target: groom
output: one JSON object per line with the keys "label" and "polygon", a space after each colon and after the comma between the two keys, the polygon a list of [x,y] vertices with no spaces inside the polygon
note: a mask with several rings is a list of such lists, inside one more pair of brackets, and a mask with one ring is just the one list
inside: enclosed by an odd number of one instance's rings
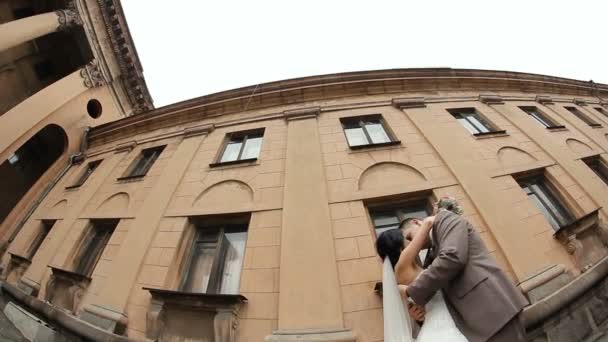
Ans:
{"label": "groom", "polygon": [[[524,341],[524,329],[520,321],[519,314],[527,302],[519,290],[515,287],[489,254],[474,227],[467,221],[458,215],[448,210],[440,210],[434,219],[429,248],[425,262],[426,269],[409,286],[399,285],[402,296],[411,299],[414,303],[415,310],[409,310],[413,318],[420,318],[420,307],[424,306],[438,290],[442,290],[451,313],[458,327],[470,342],[511,342]],[[412,220],[405,229],[405,235],[412,237],[419,231],[420,221]],[[418,310],[418,315],[412,314]]]}

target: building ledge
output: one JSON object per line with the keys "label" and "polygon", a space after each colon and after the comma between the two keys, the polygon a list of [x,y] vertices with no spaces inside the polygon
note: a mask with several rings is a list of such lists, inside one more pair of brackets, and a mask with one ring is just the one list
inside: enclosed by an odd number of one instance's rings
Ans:
{"label": "building ledge", "polygon": [[28,295],[16,287],[3,281],[0,285],[4,290],[18,302],[47,320],[71,332],[88,340],[96,341],[121,342],[135,341],[127,337],[115,334],[105,330],[101,329],[82,320],[61,309],[54,306],[47,302],[44,302],[35,297]]}

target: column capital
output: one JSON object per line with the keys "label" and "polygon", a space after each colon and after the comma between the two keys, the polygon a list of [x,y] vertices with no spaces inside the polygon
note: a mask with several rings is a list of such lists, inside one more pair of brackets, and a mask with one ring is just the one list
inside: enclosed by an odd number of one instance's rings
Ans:
{"label": "column capital", "polygon": [[69,8],[55,11],[57,15],[59,24],[58,30],[67,30],[74,26],[79,26],[84,25],[78,13],[75,8]]}
{"label": "column capital", "polygon": [[291,110],[287,110],[283,112],[283,117],[288,121],[298,120],[310,118],[315,118],[319,115],[320,111],[320,107],[308,107],[306,108],[302,108]]}
{"label": "column capital", "polygon": [[88,88],[92,88],[99,87],[107,83],[104,77],[100,67],[96,60],[92,60],[87,64],[83,67],[82,67],[80,71],[80,75],[83,79],[84,85]]}

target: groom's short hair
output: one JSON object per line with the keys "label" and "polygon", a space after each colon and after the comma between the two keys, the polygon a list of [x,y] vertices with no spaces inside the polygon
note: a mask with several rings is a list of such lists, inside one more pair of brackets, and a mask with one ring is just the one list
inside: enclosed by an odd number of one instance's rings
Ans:
{"label": "groom's short hair", "polygon": [[413,220],[418,220],[420,221],[421,219],[414,217],[411,217],[407,218],[400,222],[399,229],[403,230],[403,231],[407,230],[412,223]]}

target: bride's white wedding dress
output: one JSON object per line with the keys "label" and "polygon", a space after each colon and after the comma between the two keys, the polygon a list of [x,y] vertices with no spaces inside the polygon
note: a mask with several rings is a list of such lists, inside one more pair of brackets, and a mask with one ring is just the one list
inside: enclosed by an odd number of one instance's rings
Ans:
{"label": "bride's white wedding dress", "polygon": [[[383,301],[385,342],[411,342],[415,340],[412,337],[412,321],[406,313],[407,309],[399,293],[394,273],[390,261],[386,257],[383,267]],[[425,317],[425,321],[418,335],[417,342],[467,342],[466,338],[462,334],[456,326],[449,312],[441,292],[439,290],[425,306],[426,313]]]}
{"label": "bride's white wedding dress", "polygon": [[424,323],[420,330],[416,342],[431,342],[435,341],[448,342],[467,342],[467,340],[457,327],[449,311],[441,291],[438,291],[425,306],[426,313]]}

